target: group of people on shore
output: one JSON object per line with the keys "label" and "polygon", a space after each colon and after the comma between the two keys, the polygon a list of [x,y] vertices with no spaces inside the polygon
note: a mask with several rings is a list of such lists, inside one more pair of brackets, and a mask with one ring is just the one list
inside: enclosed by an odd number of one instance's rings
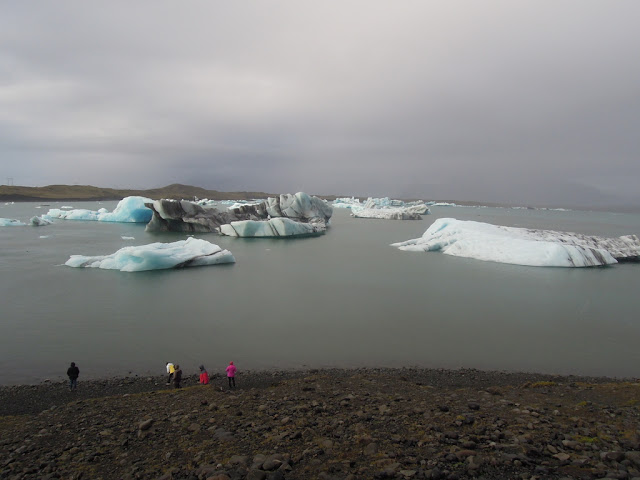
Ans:
{"label": "group of people on shore", "polygon": [[[166,369],[168,376],[167,385],[173,384],[174,389],[181,388],[182,372],[179,365],[171,362],[166,362]],[[237,369],[232,360],[226,368],[226,372],[229,388],[235,388],[235,377]],[[210,378],[208,373],[203,364],[198,367],[200,371],[199,384],[206,385],[210,383]]]}
{"label": "group of people on shore", "polygon": [[[173,385],[174,388],[181,388],[182,376],[182,371],[179,365],[171,362],[166,362],[166,370],[168,375],[168,379],[166,385]],[[69,379],[69,389],[73,391],[77,389],[77,381],[80,371],[75,362],[71,362],[70,366],[67,370],[67,375]],[[228,380],[229,388],[235,388],[235,377],[237,369],[232,360],[226,368],[226,372]],[[199,384],[206,385],[210,383],[209,375],[203,364],[198,367],[200,371]]]}

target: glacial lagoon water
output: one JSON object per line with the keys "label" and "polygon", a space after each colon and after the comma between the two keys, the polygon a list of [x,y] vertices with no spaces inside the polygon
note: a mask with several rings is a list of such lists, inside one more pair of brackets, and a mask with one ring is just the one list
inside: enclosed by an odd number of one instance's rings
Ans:
{"label": "glacial lagoon water", "polygon": [[[640,376],[640,264],[578,269],[526,267],[458,258],[436,253],[403,252],[388,245],[420,236],[436,218],[447,217],[506,225],[566,231],[605,236],[640,234],[640,214],[461,207],[432,207],[433,214],[420,221],[393,221],[351,218],[348,210],[336,209],[327,235],[302,239],[246,239],[197,235],[232,251],[238,263],[187,269],[131,273],[66,267],[64,263],[72,254],[95,255],[112,253],[124,246],[184,240],[185,234],[149,234],[142,225],[56,220],[52,226],[0,227],[0,384],[32,383],[62,379],[70,360],[81,368],[81,379],[133,374],[163,374],[166,360],[181,364],[185,374],[195,373],[201,363],[212,373],[221,372],[231,359],[242,369],[380,366],[411,366],[486,369],[635,377]],[[62,205],[95,210],[102,207],[113,210],[118,202],[63,202],[40,207],[37,203],[0,204],[0,217],[27,220]]]}

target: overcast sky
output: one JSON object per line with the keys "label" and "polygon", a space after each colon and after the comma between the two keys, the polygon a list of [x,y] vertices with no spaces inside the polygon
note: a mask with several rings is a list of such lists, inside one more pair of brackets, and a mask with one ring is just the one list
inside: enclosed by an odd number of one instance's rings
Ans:
{"label": "overcast sky", "polygon": [[0,183],[39,186],[57,183],[145,189],[177,182],[225,191],[246,190],[282,193],[338,194],[490,201],[519,203],[587,205],[622,201],[640,203],[640,1],[376,1],[309,2],[300,0],[257,2],[215,1],[122,1],[94,2],[58,0],[54,2],[2,2],[0,10]]}

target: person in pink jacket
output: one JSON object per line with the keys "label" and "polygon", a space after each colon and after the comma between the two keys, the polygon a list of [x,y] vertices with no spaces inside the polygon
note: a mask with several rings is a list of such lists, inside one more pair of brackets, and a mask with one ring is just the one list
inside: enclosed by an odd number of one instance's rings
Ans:
{"label": "person in pink jacket", "polygon": [[229,384],[229,388],[235,388],[235,376],[237,369],[232,360],[226,368],[227,375]]}

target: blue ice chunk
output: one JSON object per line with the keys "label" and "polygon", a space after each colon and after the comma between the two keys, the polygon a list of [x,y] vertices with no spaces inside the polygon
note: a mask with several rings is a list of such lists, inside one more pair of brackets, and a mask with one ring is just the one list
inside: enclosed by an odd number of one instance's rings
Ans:
{"label": "blue ice chunk", "polygon": [[107,222],[138,223],[148,223],[152,217],[152,210],[143,204],[154,202],[150,198],[135,196],[130,196],[121,200],[112,213],[103,208],[97,211],[82,209],[65,210],[59,209],[50,209],[46,216],[57,218],[71,220],[100,221]]}
{"label": "blue ice chunk", "polygon": [[26,224],[16,219],[0,218],[0,226],[25,226]]}
{"label": "blue ice chunk", "polygon": [[113,269],[128,272],[210,265],[228,263],[235,263],[235,259],[229,251],[207,241],[191,237],[185,240],[168,243],[155,243],[138,246],[127,246],[109,255],[92,256],[72,255],[64,265],[74,267]]}

